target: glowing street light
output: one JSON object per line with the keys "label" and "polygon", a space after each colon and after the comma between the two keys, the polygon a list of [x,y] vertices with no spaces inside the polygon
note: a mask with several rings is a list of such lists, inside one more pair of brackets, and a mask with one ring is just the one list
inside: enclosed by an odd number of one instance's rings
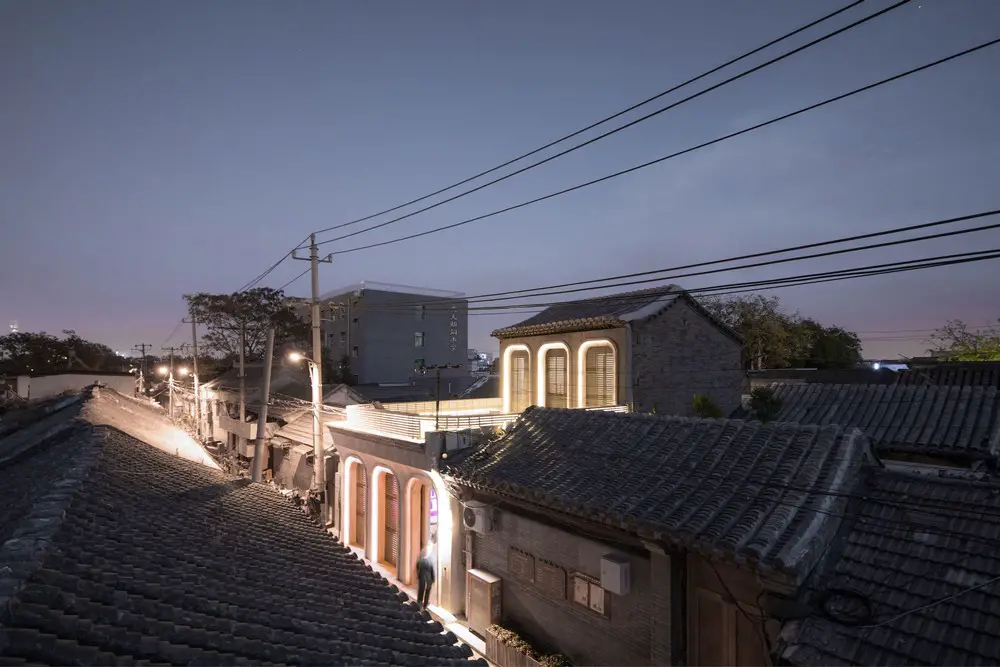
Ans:
{"label": "glowing street light", "polygon": [[166,366],[160,366],[157,370],[158,374],[162,376],[166,376],[169,372],[169,368]]}
{"label": "glowing street light", "polygon": [[187,367],[180,367],[178,370],[178,374],[182,377],[186,377],[188,375],[189,371]]}
{"label": "glowing street light", "polygon": [[320,495],[321,515],[321,521],[324,525],[326,520],[324,513],[326,503],[323,482],[325,475],[325,454],[321,429],[320,412],[320,404],[322,400],[319,374],[316,362],[300,352],[291,350],[286,357],[293,363],[304,361],[308,364],[312,391],[313,433],[314,469],[313,484],[317,487],[317,491]]}

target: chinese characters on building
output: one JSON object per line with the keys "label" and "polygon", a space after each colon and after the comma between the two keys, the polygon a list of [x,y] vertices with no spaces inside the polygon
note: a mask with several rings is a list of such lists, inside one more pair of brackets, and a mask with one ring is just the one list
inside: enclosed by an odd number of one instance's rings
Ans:
{"label": "chinese characters on building", "polygon": [[457,305],[452,305],[451,308],[450,322],[449,345],[450,351],[455,352],[458,346],[458,332],[459,322],[457,309]]}

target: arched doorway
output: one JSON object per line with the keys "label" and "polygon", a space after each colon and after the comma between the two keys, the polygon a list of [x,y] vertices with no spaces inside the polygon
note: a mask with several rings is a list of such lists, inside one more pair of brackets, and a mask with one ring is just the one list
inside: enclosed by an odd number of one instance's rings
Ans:
{"label": "arched doorway", "polygon": [[398,576],[398,569],[400,545],[399,532],[399,487],[397,477],[390,471],[383,468],[375,471],[375,487],[377,502],[376,528],[378,535],[376,546],[375,560]]}
{"label": "arched doorway", "polygon": [[[438,517],[438,502],[437,495],[429,479],[421,478],[412,478],[408,485],[407,499],[408,515],[407,529],[409,561],[404,569],[405,576],[404,583],[411,585],[416,585],[416,561],[422,551],[428,544],[432,536],[436,537]],[[438,565],[437,556],[437,549],[441,545],[436,545],[432,557],[436,569]],[[432,592],[432,601],[436,599],[436,587]]]}
{"label": "arched doorway", "polygon": [[345,484],[346,507],[345,512],[345,543],[364,550],[367,546],[367,542],[368,496],[367,472],[364,464],[354,459],[349,461],[347,468],[347,480]]}

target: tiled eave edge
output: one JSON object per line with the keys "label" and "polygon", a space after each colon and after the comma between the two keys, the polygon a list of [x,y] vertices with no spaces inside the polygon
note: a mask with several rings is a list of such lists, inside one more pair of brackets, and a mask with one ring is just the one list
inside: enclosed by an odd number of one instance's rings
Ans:
{"label": "tiled eave edge", "polygon": [[517,325],[492,331],[491,336],[500,339],[504,339],[529,336],[544,335],[585,331],[612,329],[624,326],[624,322],[618,318],[600,317],[598,318],[585,318],[522,326]]}
{"label": "tiled eave edge", "polygon": [[703,540],[681,532],[677,533],[667,532],[657,527],[618,514],[591,510],[587,506],[567,503],[544,492],[528,489],[516,484],[504,483],[496,486],[480,484],[442,470],[442,475],[453,485],[465,487],[471,490],[517,501],[541,510],[561,512],[579,519],[635,535],[644,540],[668,545],[672,547],[696,553],[717,562],[748,567],[785,585],[798,583],[802,577],[802,573],[777,561],[773,563],[762,561],[755,552],[748,550],[737,552],[721,549]]}
{"label": "tiled eave edge", "polygon": [[74,427],[62,430],[50,439],[52,445],[56,439],[79,437],[83,444],[75,452],[75,456],[66,461],[63,477],[52,485],[51,489],[39,498],[23,518],[19,527],[10,539],[0,545],[0,654],[4,643],[2,630],[8,624],[19,593],[30,578],[41,566],[46,557],[48,549],[60,527],[73,497],[98,461],[107,434],[104,428],[77,423]]}

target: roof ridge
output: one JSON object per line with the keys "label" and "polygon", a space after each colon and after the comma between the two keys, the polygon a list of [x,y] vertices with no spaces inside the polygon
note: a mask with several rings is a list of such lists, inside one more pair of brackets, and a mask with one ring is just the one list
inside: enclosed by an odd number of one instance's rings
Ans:
{"label": "roof ridge", "polygon": [[[0,628],[7,624],[11,612],[8,603],[16,599],[19,592],[35,572],[40,568],[48,553],[48,548],[59,531],[72,500],[96,466],[107,437],[105,429],[74,418],[69,429],[65,429],[45,440],[51,444],[62,441],[76,434],[86,434],[88,442],[73,452],[74,456],[66,461],[63,475],[48,491],[36,500],[23,518],[11,537],[0,546]],[[37,446],[31,449],[38,452]]]}

